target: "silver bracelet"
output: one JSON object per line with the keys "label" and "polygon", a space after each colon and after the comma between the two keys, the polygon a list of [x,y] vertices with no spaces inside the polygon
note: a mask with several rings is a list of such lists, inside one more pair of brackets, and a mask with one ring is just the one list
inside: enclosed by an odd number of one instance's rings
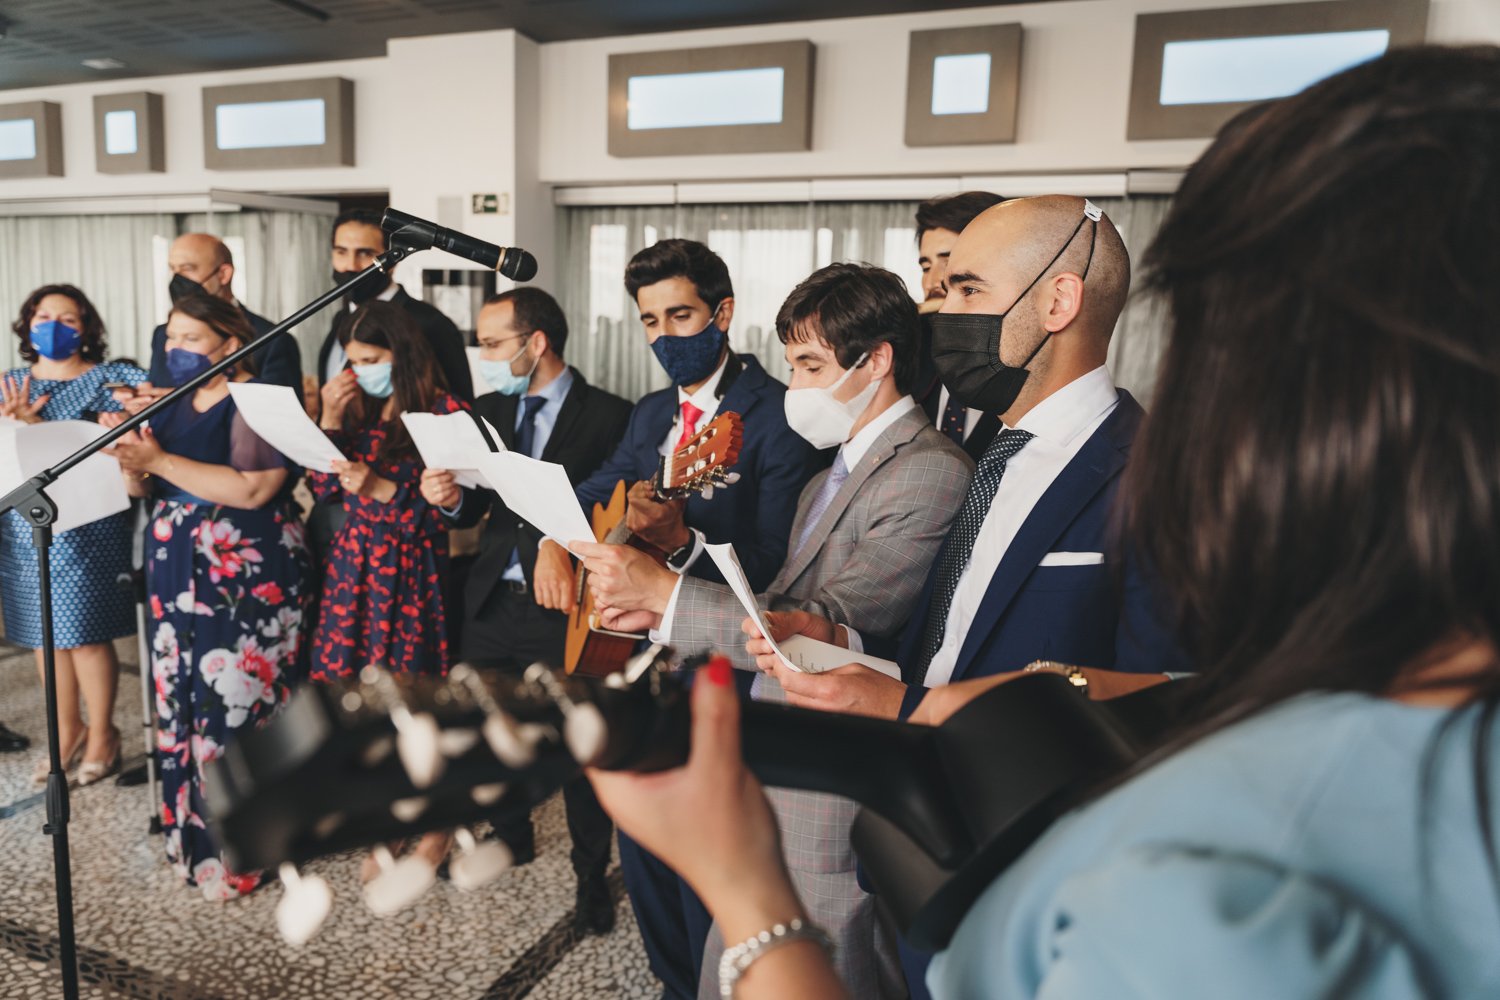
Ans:
{"label": "silver bracelet", "polygon": [[777,946],[801,940],[810,940],[820,945],[829,956],[833,955],[835,946],[828,934],[821,929],[797,917],[786,923],[779,923],[724,951],[719,964],[720,997],[724,1000],[732,1000],[736,983],[753,962]]}

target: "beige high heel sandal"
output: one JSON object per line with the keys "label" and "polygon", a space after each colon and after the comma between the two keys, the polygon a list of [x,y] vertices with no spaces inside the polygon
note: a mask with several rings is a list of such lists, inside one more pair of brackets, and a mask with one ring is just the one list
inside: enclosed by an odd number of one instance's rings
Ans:
{"label": "beige high heel sandal", "polygon": [[[87,738],[87,731],[83,730],[80,734],[73,747],[64,754],[62,763],[64,775],[78,765],[85,749]],[[33,773],[33,783],[38,786],[46,785],[50,771],[50,755],[44,753]]]}
{"label": "beige high heel sandal", "polygon": [[87,786],[98,782],[120,770],[122,759],[122,741],[120,731],[112,726],[113,751],[105,761],[93,761],[85,760],[78,766],[77,779],[79,786]]}

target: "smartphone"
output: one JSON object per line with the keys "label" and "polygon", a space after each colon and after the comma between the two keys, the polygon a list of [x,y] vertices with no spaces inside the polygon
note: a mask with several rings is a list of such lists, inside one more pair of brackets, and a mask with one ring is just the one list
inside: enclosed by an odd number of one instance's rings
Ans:
{"label": "smartphone", "polygon": [[102,385],[104,389],[112,393],[117,390],[128,389],[133,393],[136,391],[134,386],[130,384],[121,382],[107,382]]}

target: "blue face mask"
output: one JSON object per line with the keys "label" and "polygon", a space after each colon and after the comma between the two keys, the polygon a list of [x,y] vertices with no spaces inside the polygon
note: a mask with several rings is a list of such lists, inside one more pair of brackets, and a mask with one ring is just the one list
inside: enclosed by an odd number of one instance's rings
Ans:
{"label": "blue face mask", "polygon": [[165,360],[170,383],[174,387],[183,385],[210,368],[214,362],[208,355],[202,354],[179,348],[172,348],[167,351]]}
{"label": "blue face mask", "polygon": [[382,399],[390,397],[393,393],[392,370],[392,362],[352,365],[358,385],[368,395]]}
{"label": "blue face mask", "polygon": [[30,343],[40,356],[59,361],[64,360],[77,353],[81,345],[81,334],[79,330],[59,320],[50,320],[33,325],[30,331]]}
{"label": "blue face mask", "polygon": [[661,335],[650,345],[659,362],[675,385],[684,386],[699,382],[711,375],[717,367],[722,354],[727,335],[711,317],[707,326],[699,333],[689,336],[675,336]]}
{"label": "blue face mask", "polygon": [[501,361],[479,360],[478,365],[482,377],[497,393],[508,396],[523,395],[529,386],[530,381],[539,363],[540,356],[536,357],[526,375],[515,375],[511,367],[525,349],[525,345],[508,360]]}

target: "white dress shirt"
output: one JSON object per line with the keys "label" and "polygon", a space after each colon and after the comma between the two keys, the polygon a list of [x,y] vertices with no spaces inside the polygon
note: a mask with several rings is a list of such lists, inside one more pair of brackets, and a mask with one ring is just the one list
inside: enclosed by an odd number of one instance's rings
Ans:
{"label": "white dress shirt", "polygon": [[928,666],[924,683],[929,689],[949,683],[964,640],[994,574],[1013,539],[1046,491],[1118,404],[1119,394],[1106,367],[1101,366],[1068,384],[1039,403],[1019,421],[1016,428],[1036,435],[1009,462],[978,534],[968,562],[959,579],[947,619],[943,643]]}
{"label": "white dress shirt", "polygon": [[[332,341],[325,366],[324,381],[332,381],[344,369],[347,358],[344,348],[336,336]],[[387,287],[374,300],[390,302],[400,290],[399,284],[392,279]],[[352,313],[359,307],[356,303],[349,301],[346,307],[348,312]]]}
{"label": "white dress shirt", "polygon": [[[677,386],[677,407],[671,427],[659,448],[659,454],[664,457],[669,456],[675,451],[683,431],[682,404],[689,400],[702,411],[694,430],[700,431],[714,418],[721,401],[717,392],[729,359],[727,351],[723,360],[706,382],[690,395],[681,386]],[[680,575],[686,574],[703,554],[705,539],[702,533],[696,529],[689,528],[693,550],[681,567],[672,569]]]}
{"label": "white dress shirt", "polygon": [[[851,475],[877,439],[895,422],[918,405],[910,394],[902,397],[873,419],[851,438],[841,445],[840,454],[848,471]],[[670,643],[672,626],[681,585],[680,579],[675,586],[657,629],[651,631],[650,637],[653,642]]]}

